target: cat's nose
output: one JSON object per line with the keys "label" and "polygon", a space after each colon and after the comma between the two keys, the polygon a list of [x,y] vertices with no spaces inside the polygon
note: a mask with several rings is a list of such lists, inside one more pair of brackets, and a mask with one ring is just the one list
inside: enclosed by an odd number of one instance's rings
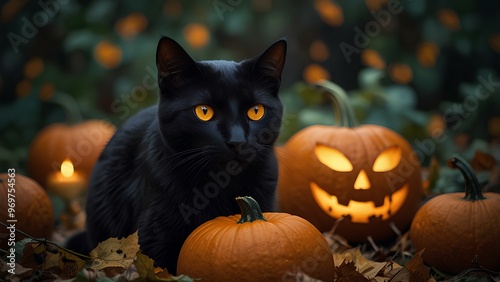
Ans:
{"label": "cat's nose", "polygon": [[225,142],[228,147],[232,150],[237,153],[240,149],[241,150],[246,143],[245,133],[242,127],[240,126],[232,126],[230,129],[230,139]]}
{"label": "cat's nose", "polygon": [[226,144],[230,149],[236,153],[243,149],[246,143],[245,141],[230,141],[226,142]]}

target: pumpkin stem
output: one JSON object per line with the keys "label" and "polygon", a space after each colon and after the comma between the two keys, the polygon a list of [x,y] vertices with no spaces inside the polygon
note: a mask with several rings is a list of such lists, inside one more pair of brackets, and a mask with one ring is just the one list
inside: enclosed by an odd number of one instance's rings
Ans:
{"label": "pumpkin stem", "polygon": [[334,112],[339,126],[346,127],[355,127],[359,125],[354,113],[353,109],[350,103],[347,95],[345,91],[338,85],[329,81],[323,80],[313,84],[326,92],[333,102]]}
{"label": "pumpkin stem", "polygon": [[244,196],[246,197],[236,197],[236,200],[241,210],[241,217],[239,221],[237,223],[239,224],[247,222],[252,222],[256,220],[262,220],[267,221],[263,214],[259,205],[253,198],[249,196]]}
{"label": "pumpkin stem", "polygon": [[477,178],[473,171],[473,170],[469,163],[461,157],[455,154],[448,162],[448,166],[452,168],[458,168],[462,174],[465,180],[465,197],[462,199],[473,201],[485,199],[481,191],[481,187],[480,186]]}

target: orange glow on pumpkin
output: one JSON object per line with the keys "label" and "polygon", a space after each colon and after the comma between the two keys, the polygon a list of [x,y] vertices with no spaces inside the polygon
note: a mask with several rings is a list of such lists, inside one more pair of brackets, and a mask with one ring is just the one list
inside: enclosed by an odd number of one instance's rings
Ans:
{"label": "orange glow on pumpkin", "polygon": [[349,172],[353,170],[353,166],[347,157],[341,152],[335,148],[331,148],[327,146],[318,144],[315,148],[315,154],[319,161],[331,169],[336,171],[343,172]]}
{"label": "orange glow on pumpkin", "polygon": [[393,169],[399,165],[401,158],[402,153],[400,148],[396,146],[395,146],[388,148],[381,152],[376,159],[373,165],[373,171],[376,172],[385,172]]}
{"label": "orange glow on pumpkin", "polygon": [[[382,206],[375,206],[374,201],[365,201],[365,202],[350,200],[348,205],[344,205],[340,204],[336,196],[330,194],[313,181],[310,181],[310,188],[315,201],[322,210],[333,218],[339,218],[343,216],[350,216],[352,222],[361,223],[368,223],[371,217],[381,217],[382,220],[386,220],[393,214],[397,212],[405,201],[409,191],[408,184],[403,185],[395,192],[390,195],[386,195]],[[353,165],[343,153],[336,149],[321,144],[317,144],[314,150],[314,154],[320,162],[334,171],[343,172],[351,172],[353,169]],[[387,172],[397,167],[401,163],[402,151],[398,146],[393,146],[383,150],[376,158],[372,168],[374,172]],[[354,190],[365,190],[376,189],[376,187],[372,187],[368,174],[364,169],[361,169],[357,176],[353,186]]]}
{"label": "orange glow on pumpkin", "polygon": [[338,198],[335,196],[330,194],[313,182],[311,182],[310,186],[312,194],[316,202],[324,212],[333,218],[340,218],[348,215],[353,223],[369,223],[371,217],[380,217],[381,220],[386,220],[399,211],[406,199],[409,192],[408,183],[391,195],[385,195],[383,205],[376,207],[374,201],[367,201],[365,202],[350,200],[348,205],[343,205],[338,202]]}
{"label": "orange glow on pumpkin", "polygon": [[353,186],[355,190],[367,190],[371,188],[371,184],[365,171],[365,170],[362,169],[358,175]]}

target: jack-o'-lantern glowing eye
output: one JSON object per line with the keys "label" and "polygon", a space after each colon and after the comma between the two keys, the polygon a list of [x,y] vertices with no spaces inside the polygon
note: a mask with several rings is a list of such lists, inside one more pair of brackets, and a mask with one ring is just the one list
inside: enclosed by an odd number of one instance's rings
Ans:
{"label": "jack-o'-lantern glowing eye", "polygon": [[349,160],[343,153],[338,150],[321,144],[317,144],[315,148],[314,152],[319,161],[331,169],[340,172],[349,172],[353,170],[353,165]]}
{"label": "jack-o'-lantern glowing eye", "polygon": [[386,149],[379,154],[374,163],[372,168],[374,172],[385,172],[394,169],[400,163],[402,154],[401,150],[398,146],[394,146]]}
{"label": "jack-o'-lantern glowing eye", "polygon": [[195,107],[195,114],[200,120],[205,121],[209,121],[214,115],[214,111],[210,106],[206,105],[199,105]]}

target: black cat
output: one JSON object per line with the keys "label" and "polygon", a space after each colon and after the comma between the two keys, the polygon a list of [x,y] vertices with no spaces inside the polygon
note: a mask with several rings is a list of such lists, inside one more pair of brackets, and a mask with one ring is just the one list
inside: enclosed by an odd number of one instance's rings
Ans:
{"label": "black cat", "polygon": [[139,242],[144,253],[154,259],[159,266],[166,267],[171,273],[175,273],[178,253],[187,236],[199,225],[218,216],[225,216],[240,213],[234,197],[241,196],[251,196],[259,202],[263,211],[273,211],[278,171],[273,145],[279,133],[282,115],[282,105],[278,96],[287,45],[285,40],[278,41],[257,57],[239,62],[221,61],[194,61],[177,42],[164,36],[159,42],[156,57],[160,92],[158,105],[141,111],[124,123],[107,145],[94,168],[89,185],[87,207],[87,229],[92,247],[111,237],[125,237],[139,230]]}

